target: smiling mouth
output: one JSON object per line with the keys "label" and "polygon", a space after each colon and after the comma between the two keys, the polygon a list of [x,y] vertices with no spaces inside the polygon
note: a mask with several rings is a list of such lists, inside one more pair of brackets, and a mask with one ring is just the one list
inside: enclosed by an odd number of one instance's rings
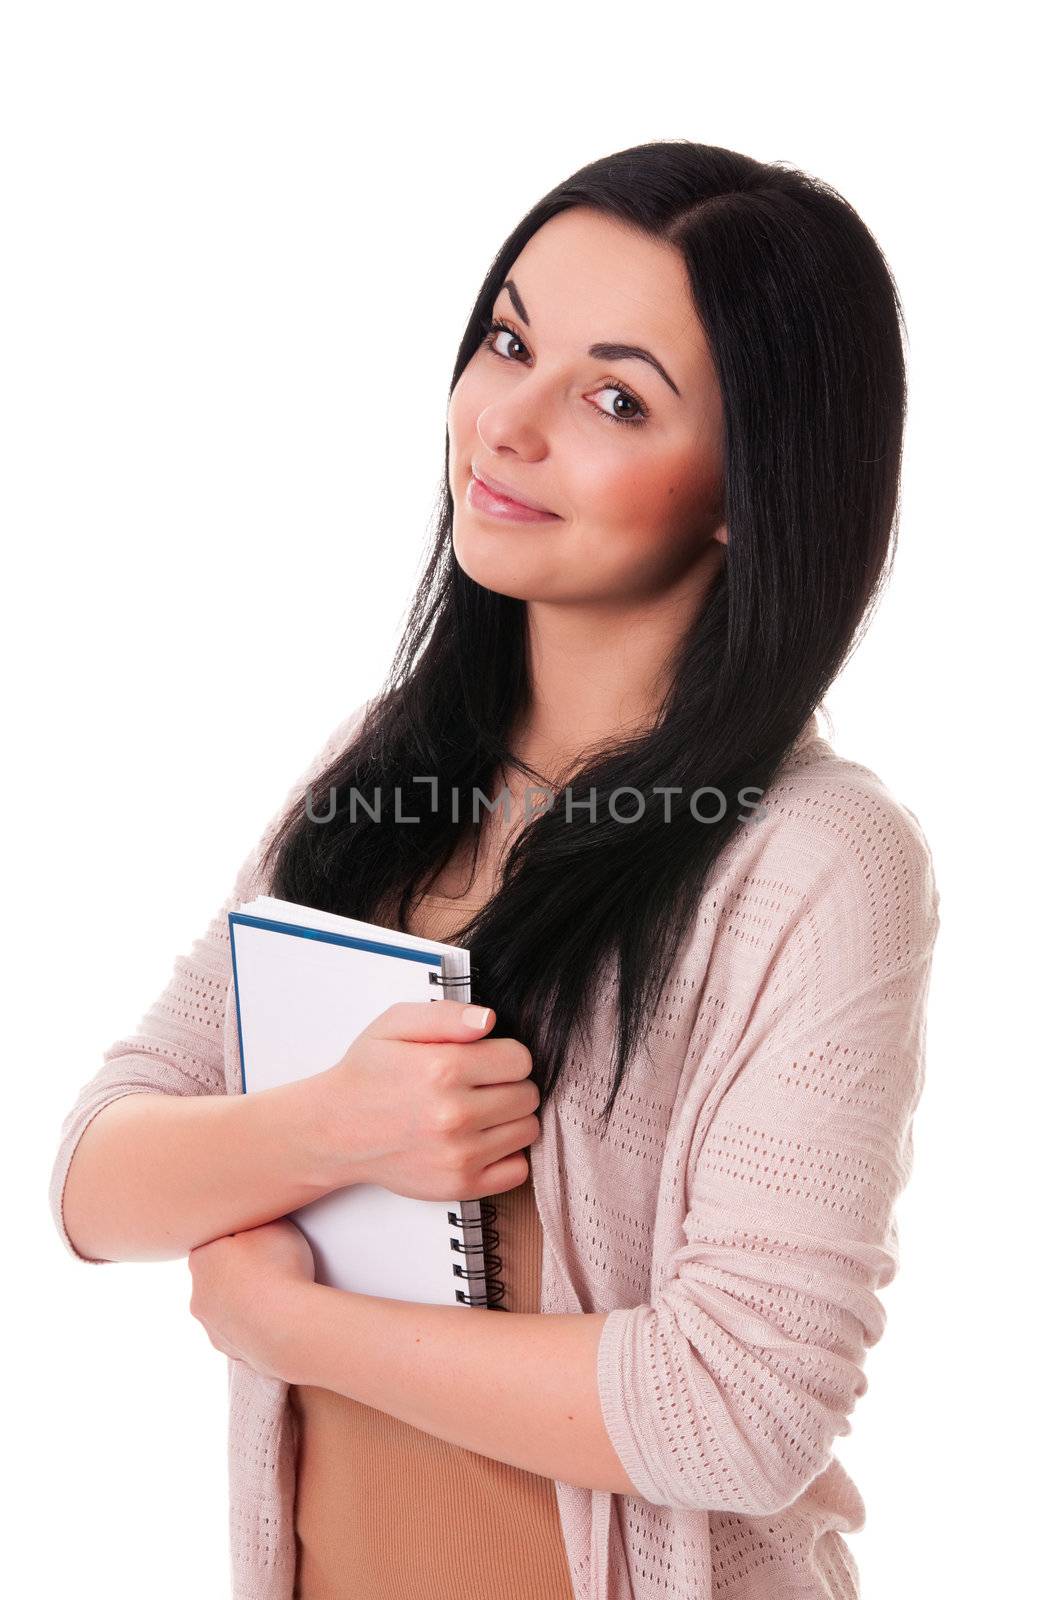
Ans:
{"label": "smiling mouth", "polygon": [[525,522],[538,522],[560,520],[557,514],[543,508],[530,505],[515,498],[492,483],[485,481],[473,470],[467,488],[466,501],[473,509],[502,520]]}

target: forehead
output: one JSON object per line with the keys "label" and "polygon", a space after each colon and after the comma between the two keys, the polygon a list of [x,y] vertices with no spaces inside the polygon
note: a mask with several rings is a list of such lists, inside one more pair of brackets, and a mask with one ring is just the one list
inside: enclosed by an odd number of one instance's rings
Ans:
{"label": "forehead", "polygon": [[[674,376],[681,389],[711,380],[711,354],[691,297],[685,262],[676,246],[653,239],[628,224],[585,207],[576,207],[550,218],[526,244],[505,276],[515,283],[528,314],[532,335],[552,343],[571,343],[582,350],[595,341],[633,343],[651,350]],[[495,306],[512,309],[508,293],[501,289]]]}

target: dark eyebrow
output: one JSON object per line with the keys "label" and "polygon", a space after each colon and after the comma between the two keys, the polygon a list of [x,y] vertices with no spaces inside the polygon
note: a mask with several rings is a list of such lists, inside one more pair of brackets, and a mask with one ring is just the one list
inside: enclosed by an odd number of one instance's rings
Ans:
{"label": "dark eyebrow", "polygon": [[[679,389],[658,360],[648,351],[640,347],[621,343],[596,343],[589,347],[587,355],[606,360],[640,359],[652,366],[677,396],[681,398]],[[530,329],[532,324],[514,282],[508,279],[502,287],[507,292],[518,315]]]}

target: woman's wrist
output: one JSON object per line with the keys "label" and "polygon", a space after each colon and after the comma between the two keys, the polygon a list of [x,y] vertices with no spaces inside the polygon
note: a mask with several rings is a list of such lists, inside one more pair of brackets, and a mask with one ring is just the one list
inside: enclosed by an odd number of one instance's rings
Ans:
{"label": "woman's wrist", "polygon": [[335,1096],[329,1090],[333,1083],[332,1068],[282,1086],[286,1099],[279,1100],[275,1113],[294,1161],[307,1184],[323,1195],[362,1181],[356,1148],[339,1131]]}
{"label": "woman's wrist", "polygon": [[313,1281],[286,1283],[263,1317],[260,1335],[271,1368],[288,1384],[320,1386],[316,1352],[316,1319],[323,1315],[326,1307],[321,1294],[336,1293]]}

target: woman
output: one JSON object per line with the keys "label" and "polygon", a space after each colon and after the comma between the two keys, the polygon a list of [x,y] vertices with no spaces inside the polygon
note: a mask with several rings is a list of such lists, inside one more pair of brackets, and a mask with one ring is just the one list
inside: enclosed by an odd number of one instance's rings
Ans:
{"label": "woman", "polygon": [[[822,182],[721,149],[681,141],[637,146],[587,166],[536,204],[496,255],[458,350],[448,418],[447,484],[436,543],[385,690],[339,728],[241,871],[230,899],[134,1037],[118,1041],[67,1117],[51,1183],[55,1221],[72,1255],[91,1261],[189,1252],[195,1314],[230,1358],[233,1593],[262,1600],[350,1595],[786,1597],[855,1595],[857,1576],[843,1534],[861,1526],[862,1501],[831,1450],[864,1386],[863,1355],[883,1330],[878,1292],[896,1270],[892,1206],[909,1170],[939,896],[919,823],[867,768],[839,757],[819,734],[814,713],[865,624],[892,554],[906,398],[896,290],[875,241],[847,203]],[[534,1095],[468,1121],[455,1135],[497,1201],[507,1316],[346,1295],[314,1283],[308,1246],[284,1214],[319,1193],[368,1176],[371,1064],[407,1062],[449,1040],[451,1062],[495,1061]],[[470,944],[480,1014],[443,1001],[425,1019],[382,1017],[331,1072],[265,1096],[241,1097],[224,912],[258,892]],[[379,1150],[395,1150],[400,1108],[379,1092],[371,1108]],[[322,800],[381,789],[382,821]],[[475,821],[474,795],[513,800]]]}

